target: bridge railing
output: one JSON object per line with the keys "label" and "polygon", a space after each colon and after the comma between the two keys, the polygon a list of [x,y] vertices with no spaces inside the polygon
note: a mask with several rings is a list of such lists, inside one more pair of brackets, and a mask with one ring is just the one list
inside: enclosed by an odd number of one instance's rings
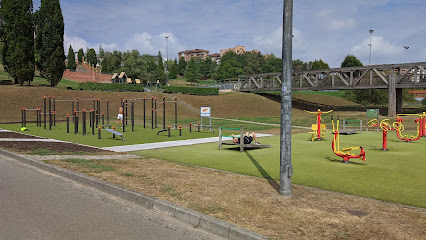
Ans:
{"label": "bridge railing", "polygon": [[[292,75],[292,88],[295,90],[326,90],[355,89],[388,88],[391,76],[395,76],[395,83],[397,88],[417,88],[426,86],[425,70],[426,66],[426,62],[419,62],[417,63],[395,64],[377,65],[358,67],[317,70],[303,71],[294,71]],[[237,90],[242,91],[276,91],[281,89],[282,84],[281,73],[265,73],[267,74],[240,75]]]}

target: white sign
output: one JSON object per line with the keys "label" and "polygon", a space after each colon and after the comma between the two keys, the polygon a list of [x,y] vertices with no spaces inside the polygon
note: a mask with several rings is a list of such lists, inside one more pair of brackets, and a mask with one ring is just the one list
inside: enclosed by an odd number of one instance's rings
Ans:
{"label": "white sign", "polygon": [[211,117],[211,108],[209,107],[201,107],[201,117]]}

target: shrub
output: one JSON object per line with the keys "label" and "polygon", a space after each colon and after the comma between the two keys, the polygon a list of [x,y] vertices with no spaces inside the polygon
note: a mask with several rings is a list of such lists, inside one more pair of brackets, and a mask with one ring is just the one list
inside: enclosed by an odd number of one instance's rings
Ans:
{"label": "shrub", "polygon": [[209,95],[218,95],[219,93],[219,88],[203,88],[187,87],[171,86],[167,86],[164,88],[164,92],[169,93],[180,93],[187,94],[204,96]]}
{"label": "shrub", "polygon": [[144,86],[140,84],[136,85],[134,84],[120,84],[116,83],[112,84],[106,83],[102,83],[86,82],[84,83],[79,83],[78,88],[79,89],[83,90],[100,91],[120,91],[139,92],[143,92],[144,90]]}

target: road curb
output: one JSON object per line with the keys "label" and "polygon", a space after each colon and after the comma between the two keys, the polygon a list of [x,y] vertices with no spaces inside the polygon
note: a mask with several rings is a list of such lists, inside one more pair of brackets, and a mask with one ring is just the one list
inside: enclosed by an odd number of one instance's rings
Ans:
{"label": "road curb", "polygon": [[230,240],[253,240],[268,239],[267,237],[262,235],[237,226],[218,219],[175,204],[140,193],[134,191],[114,184],[79,173],[48,164],[41,161],[32,159],[29,157],[17,154],[6,150],[0,149],[0,154],[14,159],[24,163],[63,177],[70,179],[77,182],[94,188],[112,195],[132,202],[147,209],[152,210],[171,217],[179,221],[190,224],[194,227],[199,228]]}

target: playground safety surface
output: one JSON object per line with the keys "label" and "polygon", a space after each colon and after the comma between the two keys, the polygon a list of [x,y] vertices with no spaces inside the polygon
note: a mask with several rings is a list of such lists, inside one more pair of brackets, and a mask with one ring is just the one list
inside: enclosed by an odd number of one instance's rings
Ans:
{"label": "playground safety surface", "polygon": [[[20,153],[30,153],[33,151],[40,149],[44,149],[57,154],[81,153],[90,154],[106,154],[104,155],[113,154],[117,154],[110,151],[88,146],[65,142],[51,142],[39,141],[44,139],[39,137],[18,133],[10,131],[0,131],[0,140],[5,138],[12,139],[16,139],[16,141],[0,141],[0,148],[4,148],[8,150]],[[26,141],[19,141],[20,139],[23,140],[25,139]],[[34,140],[32,141],[27,141],[28,140]]]}

